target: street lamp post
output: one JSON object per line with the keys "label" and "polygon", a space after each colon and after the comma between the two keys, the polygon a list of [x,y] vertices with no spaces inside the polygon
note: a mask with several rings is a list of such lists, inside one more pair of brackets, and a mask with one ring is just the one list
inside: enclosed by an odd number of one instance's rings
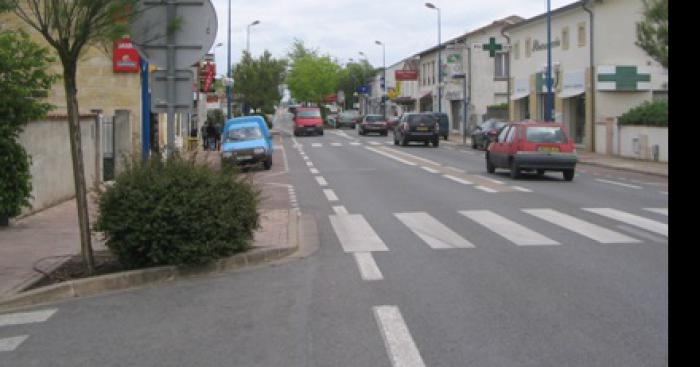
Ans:
{"label": "street lamp post", "polygon": [[553,103],[552,98],[552,77],[551,42],[551,21],[550,0],[547,0],[547,64],[546,77],[547,93],[545,97],[545,116],[545,121],[549,122],[553,121],[552,114],[552,107]]}
{"label": "street lamp post", "polygon": [[442,112],[442,72],[441,49],[442,49],[441,42],[441,13],[440,8],[436,7],[433,3],[425,3],[425,6],[428,8],[437,10],[438,16],[438,112]]}
{"label": "street lamp post", "polygon": [[384,43],[377,40],[378,41],[375,41],[376,44],[382,46],[383,54],[383,66],[382,87],[382,93],[383,91],[381,103],[383,110],[383,114],[385,118],[386,116],[386,103],[384,99],[386,95],[386,74],[385,53],[385,45]]}
{"label": "street lamp post", "polygon": [[261,23],[260,22],[258,19],[247,26],[247,32],[246,36],[247,40],[246,47],[247,53],[250,54],[250,27]]}
{"label": "street lamp post", "polygon": [[[231,0],[228,0],[228,33],[227,37],[228,41],[227,60],[227,75],[229,81],[231,77],[231,15]],[[226,88],[227,100],[227,119],[230,119],[232,116],[231,105],[232,93],[231,86],[227,84]]]}

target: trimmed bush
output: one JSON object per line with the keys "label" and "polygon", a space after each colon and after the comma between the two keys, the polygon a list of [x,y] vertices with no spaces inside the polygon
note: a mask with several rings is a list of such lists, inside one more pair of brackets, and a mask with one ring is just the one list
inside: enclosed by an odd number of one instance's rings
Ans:
{"label": "trimmed bush", "polygon": [[618,123],[621,125],[636,125],[657,126],[668,127],[668,100],[659,100],[651,102],[647,101],[641,105],[631,109],[627,112],[618,118]]}
{"label": "trimmed bush", "polygon": [[22,146],[10,137],[4,136],[0,136],[0,222],[20,214],[22,207],[29,207],[30,205],[28,198],[30,198],[32,187],[31,183],[30,164],[30,158]]}
{"label": "trimmed bush", "polygon": [[105,233],[107,246],[117,257],[124,267],[131,268],[166,265],[199,265],[243,251],[249,248],[259,221],[258,207],[260,192],[233,170],[217,170],[176,157],[164,162],[153,160],[145,163],[133,162],[116,179],[115,184],[99,195],[99,215],[94,229]]}

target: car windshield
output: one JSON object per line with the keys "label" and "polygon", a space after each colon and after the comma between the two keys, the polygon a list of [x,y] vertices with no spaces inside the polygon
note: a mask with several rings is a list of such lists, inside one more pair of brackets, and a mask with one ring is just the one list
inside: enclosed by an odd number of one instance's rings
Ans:
{"label": "car windshield", "polygon": [[342,112],[340,115],[344,117],[354,117],[358,116],[358,112],[356,111],[344,111],[346,112]]}
{"label": "car windshield", "polygon": [[226,135],[226,142],[237,142],[250,140],[254,140],[262,138],[262,134],[260,128],[257,126],[248,126],[244,127],[237,127],[230,129]]}
{"label": "car windshield", "polygon": [[566,137],[561,127],[541,127],[528,127],[526,131],[526,137],[527,141],[534,143],[566,143]]}
{"label": "car windshield", "polygon": [[374,122],[383,121],[385,120],[383,116],[377,115],[369,115],[371,116],[367,116],[366,119],[367,122]]}
{"label": "car windshield", "polygon": [[423,123],[427,124],[432,123],[436,120],[433,116],[425,114],[417,114],[415,115],[410,115],[408,118],[408,122],[411,123]]}
{"label": "car windshield", "polygon": [[305,111],[300,111],[297,113],[297,117],[306,118],[320,118],[321,116],[320,110],[303,110]]}

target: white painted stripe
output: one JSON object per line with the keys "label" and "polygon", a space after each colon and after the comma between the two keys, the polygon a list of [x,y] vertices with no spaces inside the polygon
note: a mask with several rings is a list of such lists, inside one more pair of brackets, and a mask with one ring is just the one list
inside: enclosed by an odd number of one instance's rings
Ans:
{"label": "white painted stripe", "polygon": [[491,179],[491,178],[480,175],[479,174],[479,178],[489,181],[496,184],[503,185],[506,183],[504,182],[499,180]]}
{"label": "white painted stripe", "polygon": [[385,141],[384,144],[387,145],[393,145],[393,141],[389,140],[391,141]]}
{"label": "white painted stripe", "polygon": [[318,169],[312,167],[311,169],[310,167],[310,172],[313,174],[319,174],[319,173]]}
{"label": "white painted stripe", "polygon": [[429,167],[423,166],[420,168],[426,171],[434,174],[439,172],[440,171],[431,168]]}
{"label": "white painted stripe", "polygon": [[412,338],[398,306],[373,306],[374,315],[380,330],[393,367],[425,367],[419,351]]}
{"label": "white painted stripe", "polygon": [[323,191],[328,201],[336,201],[340,200],[338,198],[332,189],[324,189]]}
{"label": "white painted stripe", "polygon": [[26,335],[22,336],[4,338],[0,339],[0,352],[7,352],[14,351],[20,345],[30,336]]}
{"label": "white painted stripe", "polygon": [[341,215],[345,214],[345,215],[349,214],[345,207],[343,206],[333,206],[333,209],[336,215]]}
{"label": "white painted stripe", "polygon": [[359,142],[358,142],[351,142],[350,145],[355,146],[359,146],[363,144]]}
{"label": "white painted stripe", "polygon": [[491,193],[495,193],[498,191],[484,186],[475,186],[475,188],[485,192]]}
{"label": "white painted stripe", "polygon": [[332,144],[331,142],[331,146],[338,147],[342,146],[342,143],[333,142]]}
{"label": "white painted stripe", "polygon": [[394,215],[408,228],[429,245],[432,249],[463,248],[473,248],[474,245],[453,231],[425,212],[415,212],[413,213],[395,213]]}
{"label": "white painted stripe", "polygon": [[303,160],[307,161],[310,159],[308,158],[310,157],[306,156],[301,157],[303,158]]}
{"label": "white painted stripe", "polygon": [[348,253],[355,252],[389,251],[385,244],[362,215],[356,214],[350,214],[346,215],[330,215],[330,221],[336,234],[340,241],[344,251]]}
{"label": "white painted stripe", "polygon": [[383,276],[374,259],[371,252],[360,252],[356,253],[353,253],[360,272],[362,279],[366,281],[371,281],[382,280]]}
{"label": "white painted stripe", "polygon": [[312,143],[312,147],[319,148],[317,147],[321,147],[324,145],[321,143]]}
{"label": "white painted stripe", "polygon": [[44,310],[10,314],[0,315],[0,327],[11,325],[18,325],[23,324],[44,322],[50,318],[58,309],[48,309]]}
{"label": "white painted stripe", "polygon": [[306,162],[306,165],[310,167],[314,165],[313,164],[312,162]]}
{"label": "white painted stripe", "polygon": [[520,246],[537,245],[559,245],[559,243],[525,227],[497,214],[487,210],[473,210],[469,211],[460,211],[461,214],[480,224],[495,233]]}
{"label": "white painted stripe", "polygon": [[598,242],[606,244],[613,243],[639,243],[640,241],[625,235],[577,218],[551,209],[523,209],[524,212],[539,218],[543,220],[559,226]]}
{"label": "white painted stripe", "polygon": [[642,189],[642,187],[619,182],[602,179],[594,179],[597,181],[604,183],[616,185],[629,188],[636,189]]}
{"label": "white painted stripe", "polygon": [[510,188],[511,188],[518,191],[525,192],[533,192],[530,189],[519,186],[510,186]]}
{"label": "white painted stripe", "polygon": [[618,210],[609,208],[583,208],[584,210],[603,216],[652,232],[668,237],[668,225],[664,223],[656,221],[646,218]]}
{"label": "white painted stripe", "polygon": [[615,226],[619,229],[640,237],[644,238],[653,242],[660,243],[664,243],[668,241],[666,239],[656,235],[651,234],[642,230],[622,224]]}
{"label": "white painted stripe", "polygon": [[445,167],[446,169],[456,172],[463,173],[463,171],[457,168],[449,166]]}
{"label": "white painted stripe", "polygon": [[659,192],[663,195],[668,195],[668,192],[662,191]]}
{"label": "white painted stripe", "polygon": [[666,216],[668,216],[668,208],[643,208],[648,211]]}
{"label": "white painted stripe", "polygon": [[406,157],[410,158],[427,163],[428,164],[436,166],[443,166],[440,163],[427,159],[411,154],[395,149],[391,148],[388,148],[384,147],[383,149],[390,152],[402,155]]}
{"label": "white painted stripe", "polygon": [[315,178],[319,185],[322,186],[327,186],[328,184],[324,177],[320,176],[316,176]]}
{"label": "white painted stripe", "polygon": [[462,179],[454,176],[445,174],[445,175],[442,176],[453,181],[466,185],[472,185],[473,183],[467,180]]}
{"label": "white painted stripe", "polygon": [[374,141],[370,141],[369,143],[368,141],[368,144],[376,146],[381,145],[379,142]]}
{"label": "white painted stripe", "polygon": [[368,147],[364,147],[367,149],[376,153],[397,161],[404,164],[412,166],[416,166],[416,164],[397,157],[391,155],[387,153],[377,149]]}

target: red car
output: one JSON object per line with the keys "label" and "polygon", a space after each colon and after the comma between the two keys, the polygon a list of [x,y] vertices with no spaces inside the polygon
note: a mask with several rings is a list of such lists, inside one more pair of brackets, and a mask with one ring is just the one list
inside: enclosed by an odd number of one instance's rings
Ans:
{"label": "red car", "polygon": [[320,110],[319,108],[298,108],[294,116],[294,135],[297,136],[304,134],[304,135],[315,134],[322,135],[324,134],[323,127],[323,122]]}
{"label": "red car", "polygon": [[521,170],[534,171],[539,175],[543,175],[547,171],[559,171],[563,173],[564,180],[570,181],[574,178],[575,168],[577,161],[576,151],[573,141],[567,134],[563,125],[559,123],[528,121],[510,123],[502,129],[495,142],[489,144],[485,157],[486,161],[486,168],[488,173],[494,173],[496,168],[509,168],[511,178],[518,178]]}

